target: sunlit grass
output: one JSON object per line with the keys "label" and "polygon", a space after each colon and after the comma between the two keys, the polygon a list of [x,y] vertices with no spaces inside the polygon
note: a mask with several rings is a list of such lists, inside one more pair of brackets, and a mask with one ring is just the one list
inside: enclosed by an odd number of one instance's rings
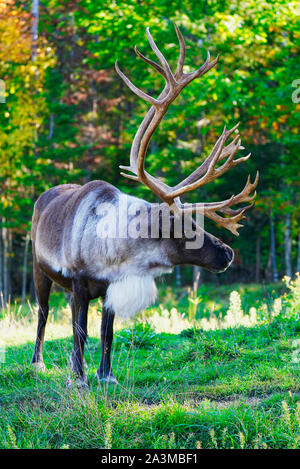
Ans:
{"label": "sunlit grass", "polygon": [[[117,323],[113,347],[113,368],[119,382],[119,386],[99,385],[94,376],[100,360],[100,341],[101,302],[94,302],[90,310],[88,339],[85,356],[88,366],[87,374],[89,389],[83,392],[75,388],[68,390],[65,384],[70,373],[68,359],[72,346],[71,312],[65,302],[49,314],[44,351],[46,370],[44,374],[36,373],[29,365],[34,343],[36,323],[36,306],[27,305],[24,314],[17,304],[2,312],[0,325],[4,363],[0,364],[0,446],[7,448],[295,448],[299,446],[299,305],[300,280],[298,276],[293,282],[287,280],[285,294],[272,296],[264,308],[264,300],[254,306],[247,302],[246,307],[239,289],[228,290],[227,306],[222,313],[202,317],[198,309],[184,310],[176,302],[171,309],[161,305],[141,314],[134,323]],[[193,299],[201,294],[198,288],[193,294]]]}

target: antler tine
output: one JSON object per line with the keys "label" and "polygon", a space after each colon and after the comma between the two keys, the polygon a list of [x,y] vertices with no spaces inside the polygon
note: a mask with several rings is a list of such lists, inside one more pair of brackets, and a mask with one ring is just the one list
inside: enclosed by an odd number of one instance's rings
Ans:
{"label": "antler tine", "polygon": [[156,45],[156,44],[152,37],[150,32],[149,27],[146,28],[146,32],[148,39],[149,43],[153,51],[158,58],[161,64],[166,76],[166,78],[168,81],[170,86],[172,87],[176,83],[172,72],[169,65],[166,60],[164,56],[161,52]]}
{"label": "antler tine", "polygon": [[166,77],[165,73],[162,67],[158,64],[152,60],[143,55],[138,49],[136,45],[134,49],[136,53],[143,61],[144,61],[149,64],[159,72],[162,76]]}
{"label": "antler tine", "polygon": [[237,142],[232,151],[223,165],[215,169],[216,168],[213,169],[215,177],[217,177],[223,174],[232,167],[236,166],[236,165],[242,163],[240,162],[244,161],[244,157],[234,160],[234,158],[240,146],[241,140],[239,135],[237,135],[234,140],[233,143]]}
{"label": "antler tine", "polygon": [[[208,169],[210,164],[223,141],[224,136],[226,136],[225,140],[223,143],[224,144],[230,136],[238,127],[240,123],[237,123],[233,128],[227,131],[226,126],[225,126],[223,131],[221,135],[218,139],[212,151],[206,160],[202,163],[200,167],[195,170],[192,174],[175,186],[176,190],[186,186],[187,185],[193,183],[199,179],[199,177],[203,175]],[[224,158],[229,156],[235,150],[235,146],[236,138],[230,144],[223,148],[218,159],[218,161]]]}
{"label": "antler tine", "polygon": [[145,93],[134,85],[125,75],[120,69],[119,70],[117,59],[115,63],[115,68],[117,72],[119,75],[130,89],[137,95],[154,106],[156,106],[160,103],[154,98]]}
{"label": "antler tine", "polygon": [[[216,208],[214,209],[210,207],[206,207],[206,204],[194,204],[198,207],[192,207],[188,208],[188,211],[191,215],[200,211],[202,213],[207,217],[214,221],[219,225],[227,229],[237,236],[239,236],[238,229],[243,226],[237,223],[245,217],[244,213],[248,210],[253,207],[254,203],[247,206],[231,212],[234,216],[227,218],[225,218],[217,214],[216,211],[221,211],[219,212],[225,213],[225,208],[224,210]],[[183,212],[186,212],[186,209],[184,207]]]}
{"label": "antler tine", "polygon": [[183,68],[185,59],[186,51],[185,41],[176,23],[174,23],[174,25],[179,43],[180,47],[180,52],[177,64],[177,66],[175,74],[175,78],[179,78],[182,77],[183,73]]}
{"label": "antler tine", "polygon": [[[255,179],[253,183],[251,183],[249,174],[245,187],[239,194],[231,196],[229,199],[220,202],[187,204],[181,204],[181,208],[183,212],[187,212],[191,214],[194,214],[200,211],[206,216],[222,226],[226,228],[234,234],[238,236],[238,228],[243,227],[236,223],[245,217],[245,212],[252,208],[255,205],[253,201],[257,195],[255,191],[251,197],[250,194],[257,186],[259,178],[259,174],[258,170]],[[230,207],[243,202],[252,202],[250,205],[245,206],[235,210]],[[220,212],[226,215],[230,215],[230,218],[225,218],[217,214],[216,212]]]}
{"label": "antler tine", "polygon": [[[137,182],[139,182],[139,180],[138,176],[132,175],[134,174],[129,174],[122,172],[120,172],[121,175],[129,179],[133,180]],[[128,169],[129,170],[131,170],[130,166]],[[122,170],[122,166],[118,166],[121,168]]]}
{"label": "antler tine", "polygon": [[[192,213],[196,213],[200,207],[200,211],[204,206],[208,210],[216,210],[221,212],[225,214],[234,214],[239,213],[244,207],[240,209],[236,210],[231,209],[230,207],[239,203],[246,202],[250,202],[254,200],[256,196],[256,191],[250,197],[250,193],[257,187],[259,178],[259,174],[258,170],[255,179],[252,184],[250,180],[250,175],[248,175],[247,181],[243,189],[240,193],[236,195],[232,195],[229,199],[218,202],[212,202],[196,204],[182,204],[182,208],[188,210],[193,210]],[[249,206],[245,207],[248,209]]]}
{"label": "antler tine", "polygon": [[250,194],[257,187],[259,179],[259,171],[257,171],[255,179],[253,183],[251,183],[250,175],[249,175],[245,186],[243,190],[238,194],[234,197],[232,205],[234,205],[243,202],[248,202],[253,201],[256,195],[256,191],[251,197]]}
{"label": "antler tine", "polygon": [[235,125],[231,128],[232,129],[227,130],[228,137],[234,132],[237,130],[240,124],[240,122],[239,122]]}
{"label": "antler tine", "polygon": [[224,145],[231,134],[238,127],[236,126],[228,132],[225,126],[221,135],[217,141],[212,151],[208,157],[200,167],[196,169],[193,173],[175,187],[173,195],[176,197],[181,195],[187,192],[198,188],[213,180],[217,177],[221,175],[233,166],[235,166],[243,161],[243,159],[233,160],[233,159],[239,148],[241,143],[239,134],[238,133],[231,143],[231,150],[229,154],[226,154],[227,158],[226,162],[219,168],[215,169],[215,164],[225,157],[222,154]]}
{"label": "antler tine", "polygon": [[[220,156],[219,161],[230,155],[232,151],[234,146],[235,146],[234,141],[233,141],[225,147],[223,149]],[[239,149],[244,149],[244,147],[242,146],[240,146]]]}
{"label": "antler tine", "polygon": [[[239,235],[238,230],[242,225],[237,223],[241,220],[245,218],[245,212],[253,207],[254,203],[236,210],[234,216],[227,218],[222,217],[216,213],[216,209],[207,208],[205,204],[201,204],[196,208],[190,208],[189,211],[191,214],[199,212],[199,211],[219,225],[227,229],[237,236]],[[186,211],[184,208],[183,210],[185,213]]]}
{"label": "antler tine", "polygon": [[215,213],[205,213],[206,216],[214,221],[221,226],[225,227],[226,228],[234,234],[234,235],[239,236],[238,229],[244,226],[238,223],[238,222],[243,219],[245,218],[244,213],[247,209],[249,207],[245,207],[240,213],[233,217],[229,218],[224,218],[219,216]]}
{"label": "antler tine", "polygon": [[207,56],[206,60],[202,66],[197,70],[193,72],[191,72],[185,75],[188,77],[187,82],[188,83],[189,83],[196,78],[198,78],[205,74],[206,73],[212,68],[216,65],[219,59],[219,53],[216,58],[210,62],[210,54],[208,50],[207,52]]}
{"label": "antler tine", "polygon": [[[251,204],[244,207],[237,209],[226,208],[219,210],[223,213],[227,215],[236,215],[242,212],[244,213],[254,206],[255,204],[255,202],[252,202]],[[256,191],[254,194],[254,198],[256,195]]]}

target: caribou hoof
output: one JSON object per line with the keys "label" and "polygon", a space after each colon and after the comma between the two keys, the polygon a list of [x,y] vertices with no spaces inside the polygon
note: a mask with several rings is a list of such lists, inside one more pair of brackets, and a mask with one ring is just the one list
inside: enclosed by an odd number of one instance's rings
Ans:
{"label": "caribou hoof", "polygon": [[31,367],[35,370],[37,371],[44,372],[46,368],[45,367],[44,363],[42,362],[33,362],[32,364],[31,362]]}
{"label": "caribou hoof", "polygon": [[96,372],[96,377],[99,383],[106,383],[116,385],[118,384],[118,382],[114,375],[112,373],[107,376],[99,376],[98,372]]}
{"label": "caribou hoof", "polygon": [[67,388],[70,389],[74,387],[75,387],[81,390],[85,390],[88,389],[88,384],[86,379],[84,378],[77,378],[73,379],[72,377],[69,377],[67,381]]}

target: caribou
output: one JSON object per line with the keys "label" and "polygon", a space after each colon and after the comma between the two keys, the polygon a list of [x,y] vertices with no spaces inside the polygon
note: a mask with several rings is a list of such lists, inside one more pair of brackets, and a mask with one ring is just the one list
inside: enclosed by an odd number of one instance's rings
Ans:
{"label": "caribou", "polygon": [[[71,302],[73,333],[73,346],[70,361],[76,384],[81,387],[87,387],[87,381],[84,368],[84,348],[87,336],[87,319],[90,300],[101,297],[103,301],[101,328],[101,359],[96,374],[99,381],[117,383],[111,364],[111,349],[113,337],[114,316],[131,316],[144,309],[154,302],[157,294],[155,278],[171,271],[174,266],[185,264],[201,266],[214,272],[224,272],[233,261],[234,253],[231,247],[203,229],[203,225],[194,220],[199,215],[210,218],[218,225],[237,235],[246,211],[253,206],[258,180],[258,171],[253,184],[249,177],[242,191],[222,201],[193,203],[181,202],[181,196],[201,188],[249,158],[251,154],[234,159],[237,151],[242,148],[238,124],[229,130],[225,127],[206,160],[190,175],[173,187],[145,171],[145,160],[150,139],[168,110],[169,106],[189,83],[205,74],[217,64],[219,55],[212,61],[208,52],[206,62],[197,70],[187,73],[183,71],[186,48],[184,38],[175,23],[180,50],[176,69],[174,73],[153,39],[147,27],[146,33],[152,50],[158,59],[158,63],[145,56],[135,47],[137,56],[157,71],[165,79],[165,86],[157,99],[136,87],[119,68],[117,60],[115,65],[117,73],[130,89],[150,106],[136,133],[132,143],[129,166],[120,166],[123,175],[146,186],[157,196],[161,203],[154,204],[127,194],[105,181],[93,180],[83,185],[65,184],[52,187],[41,195],[35,203],[31,231],[33,258],[34,281],[39,308],[37,334],[32,363],[35,368],[44,369],[43,352],[44,333],[49,310],[49,296],[52,283],[56,283],[71,293]],[[186,230],[182,220],[190,220],[190,228]],[[231,207],[244,202],[250,202],[239,209]],[[130,230],[130,225],[136,226],[136,230]],[[163,217],[167,209],[169,216]]]}

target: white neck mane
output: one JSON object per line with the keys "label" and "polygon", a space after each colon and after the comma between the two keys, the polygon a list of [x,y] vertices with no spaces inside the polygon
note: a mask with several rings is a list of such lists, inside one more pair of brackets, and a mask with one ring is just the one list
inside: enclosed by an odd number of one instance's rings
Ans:
{"label": "white neck mane", "polygon": [[110,283],[107,292],[104,306],[113,310],[117,316],[127,318],[146,308],[155,302],[157,295],[157,289],[153,277],[150,275],[129,275],[117,281]]}

